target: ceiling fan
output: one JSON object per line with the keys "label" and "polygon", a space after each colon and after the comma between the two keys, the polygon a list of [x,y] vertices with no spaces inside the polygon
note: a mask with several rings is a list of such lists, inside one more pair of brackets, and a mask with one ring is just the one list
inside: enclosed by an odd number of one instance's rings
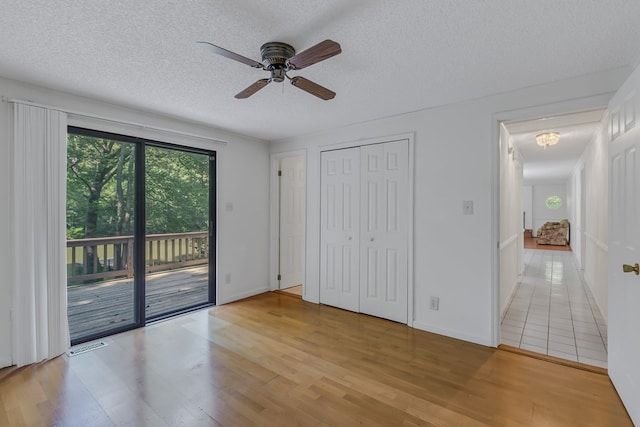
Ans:
{"label": "ceiling fan", "polygon": [[289,77],[286,72],[302,69],[341,53],[340,43],[330,40],[325,40],[297,54],[291,45],[281,42],[269,42],[262,45],[261,50],[262,62],[258,62],[210,43],[206,42],[197,42],[214,53],[245,64],[255,68],[260,68],[271,73],[271,77],[259,80],[234,96],[238,99],[244,99],[254,94],[271,82],[282,82],[287,78],[292,85],[324,100],[334,99],[336,93],[301,76]]}

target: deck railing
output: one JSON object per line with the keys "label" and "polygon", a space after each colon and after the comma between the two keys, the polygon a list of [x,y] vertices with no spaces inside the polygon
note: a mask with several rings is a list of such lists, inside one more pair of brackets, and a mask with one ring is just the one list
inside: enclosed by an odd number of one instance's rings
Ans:
{"label": "deck railing", "polygon": [[[77,239],[67,241],[67,276],[69,284],[83,282],[117,278],[133,278],[133,268],[134,240],[133,236],[118,236],[114,237]],[[200,232],[178,233],[147,235],[145,243],[145,272],[153,272],[195,265],[206,264],[208,260],[209,246],[208,232]]]}

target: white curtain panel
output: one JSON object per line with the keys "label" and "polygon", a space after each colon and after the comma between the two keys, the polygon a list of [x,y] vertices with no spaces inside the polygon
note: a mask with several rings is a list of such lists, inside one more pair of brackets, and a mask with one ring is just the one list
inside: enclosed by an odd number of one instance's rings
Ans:
{"label": "white curtain panel", "polygon": [[67,118],[65,113],[35,106],[13,103],[11,196],[12,200],[12,258],[11,271],[13,314],[12,331],[13,362],[18,366],[34,363],[63,354],[70,346],[67,310],[66,267],[66,151]]}

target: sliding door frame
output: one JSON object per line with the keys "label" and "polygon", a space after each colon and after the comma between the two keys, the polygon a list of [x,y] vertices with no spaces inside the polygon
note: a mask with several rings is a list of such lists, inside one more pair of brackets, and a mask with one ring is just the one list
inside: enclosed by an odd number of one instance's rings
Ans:
{"label": "sliding door frame", "polygon": [[[110,132],[90,129],[76,126],[67,126],[67,133],[77,134],[91,137],[111,139],[115,141],[134,144],[135,150],[135,162],[134,247],[134,321],[130,324],[103,331],[73,340],[70,344],[74,345],[142,327],[149,323],[184,313],[216,305],[217,267],[217,176],[217,151],[191,147]],[[209,206],[208,223],[209,227],[208,262],[208,302],[190,307],[177,309],[151,318],[146,318],[145,311],[146,269],[145,260],[146,226],[146,213],[145,152],[147,146],[176,150],[189,153],[207,155],[209,160]]]}
{"label": "sliding door frame", "polygon": [[[208,302],[199,304],[185,308],[181,308],[144,319],[142,326],[149,323],[214,305],[216,304],[216,279],[217,275],[215,262],[216,260],[216,252],[217,230],[216,225],[217,201],[217,183],[216,152],[211,150],[189,147],[163,142],[137,138],[141,143],[143,152],[147,146],[165,149],[170,149],[188,153],[204,155],[208,156],[209,190],[209,213],[208,224],[209,240],[208,265],[209,269],[208,276]],[[145,304],[146,278],[145,265],[145,245],[141,245],[142,247],[141,261],[143,274],[145,278],[139,282],[145,284],[140,291],[143,298],[139,298],[138,304],[141,301],[142,306],[140,307],[141,313],[144,313]],[[142,200],[144,217],[146,220],[146,202],[145,193],[142,191]],[[145,241],[146,233],[144,220],[142,225],[145,236],[141,241]],[[144,169],[142,173],[146,175]]]}

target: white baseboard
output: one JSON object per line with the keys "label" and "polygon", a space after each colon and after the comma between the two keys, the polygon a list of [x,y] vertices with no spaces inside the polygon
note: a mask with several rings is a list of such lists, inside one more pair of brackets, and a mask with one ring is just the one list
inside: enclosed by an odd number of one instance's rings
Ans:
{"label": "white baseboard", "polygon": [[494,347],[491,342],[490,338],[483,337],[471,335],[464,333],[459,332],[446,329],[437,328],[414,320],[413,325],[414,328],[441,335],[465,341],[489,347]]}
{"label": "white baseboard", "polygon": [[237,294],[225,297],[226,298],[220,298],[220,301],[217,302],[217,305],[221,305],[225,304],[246,298],[263,293],[270,292],[269,285],[264,287],[258,288]]}
{"label": "white baseboard", "polygon": [[12,360],[10,359],[0,359],[0,369],[3,368],[8,367],[13,365]]}
{"label": "white baseboard", "polygon": [[518,287],[518,283],[520,283],[522,279],[522,274],[519,274],[516,282],[513,286],[511,292],[507,301],[508,301],[503,309],[500,314],[500,321],[502,321],[508,310],[509,306],[510,306],[515,295]]}

